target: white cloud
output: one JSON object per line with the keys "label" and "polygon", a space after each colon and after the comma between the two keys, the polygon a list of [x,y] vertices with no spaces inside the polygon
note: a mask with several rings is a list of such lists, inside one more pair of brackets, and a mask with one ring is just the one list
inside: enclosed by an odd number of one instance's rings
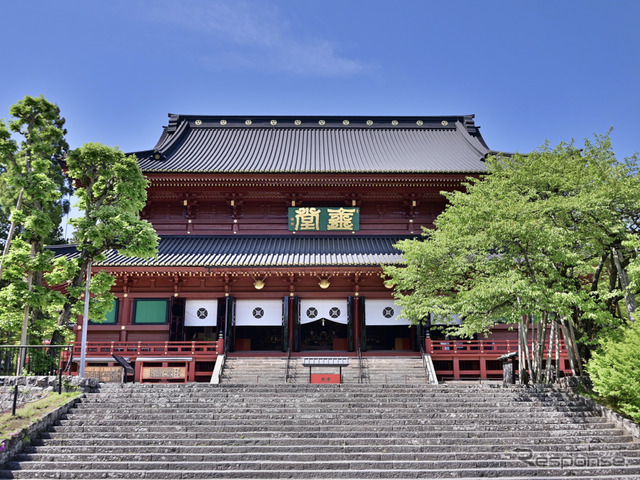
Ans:
{"label": "white cloud", "polygon": [[174,26],[200,36],[200,45],[192,54],[212,67],[222,69],[244,69],[330,77],[351,76],[371,70],[373,65],[340,54],[339,45],[325,38],[314,37],[294,29],[276,6],[267,2],[248,2],[244,1],[195,3],[162,1],[153,3],[157,10],[151,13],[157,21]]}

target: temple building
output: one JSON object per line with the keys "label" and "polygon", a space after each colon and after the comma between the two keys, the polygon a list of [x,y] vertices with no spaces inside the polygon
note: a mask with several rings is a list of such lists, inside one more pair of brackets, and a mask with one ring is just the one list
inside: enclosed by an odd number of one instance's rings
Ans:
{"label": "temple building", "polygon": [[[147,204],[141,216],[152,223],[161,239],[158,257],[150,259],[127,258],[113,251],[97,266],[118,278],[112,293],[118,298],[111,313],[103,322],[89,322],[88,339],[91,345],[156,343],[215,342],[222,338],[227,352],[273,355],[281,352],[339,354],[416,354],[427,340],[449,340],[425,326],[409,326],[384,281],[381,265],[401,263],[401,253],[393,246],[401,239],[419,237],[423,228],[430,229],[447,202],[441,192],[459,189],[467,177],[481,175],[485,170],[484,158],[491,153],[471,115],[433,117],[219,116],[171,115],[155,147],[135,153],[149,183]],[[464,370],[447,349],[445,360],[434,360],[440,376],[464,376]],[[466,357],[477,377],[500,368],[486,359]],[[516,342],[514,333],[499,326],[489,340]],[[195,371],[210,372],[210,363],[204,364]]]}

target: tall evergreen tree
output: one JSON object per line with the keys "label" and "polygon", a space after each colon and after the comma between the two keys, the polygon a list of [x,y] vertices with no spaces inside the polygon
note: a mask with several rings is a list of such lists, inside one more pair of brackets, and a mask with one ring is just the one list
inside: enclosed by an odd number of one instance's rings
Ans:
{"label": "tall evergreen tree", "polygon": [[[59,228],[63,214],[68,207],[63,199],[68,190],[68,185],[62,170],[62,163],[68,148],[65,138],[64,121],[57,106],[42,97],[35,98],[27,96],[9,109],[11,117],[8,123],[0,122],[0,169],[3,173],[0,178],[1,190],[0,199],[4,212],[11,211],[11,221],[18,225],[18,240],[12,247],[13,257],[2,258],[2,278],[10,283],[3,297],[5,307],[0,314],[0,320],[16,323],[16,309],[22,309],[23,322],[21,342],[26,341],[26,330],[29,323],[35,335],[40,336],[43,326],[50,317],[49,309],[51,293],[44,285],[44,271],[52,259],[52,254],[44,248],[59,237]],[[12,273],[4,270],[5,262],[10,259],[14,260]]]}
{"label": "tall evergreen tree", "polygon": [[[0,181],[4,187],[0,196],[16,227],[15,238],[2,261],[2,283],[0,291],[0,328],[6,341],[17,341],[17,332],[22,332],[21,342],[26,341],[25,335],[28,330],[32,342],[38,343],[52,335],[55,343],[63,341],[67,323],[83,310],[86,266],[101,259],[107,250],[116,249],[122,254],[143,257],[153,256],[157,252],[158,238],[151,225],[138,217],[146,201],[146,182],[134,156],[128,157],[117,149],[98,144],[87,144],[69,153],[64,137],[64,120],[60,117],[58,107],[43,98],[26,97],[11,108],[12,120],[7,124],[0,122]],[[77,253],[73,258],[54,259],[53,252],[44,247],[57,241],[62,215],[68,207],[63,200],[70,190],[68,178],[74,181],[81,217],[73,220]],[[94,277],[91,286],[90,318],[100,320],[111,307],[113,297],[108,293],[115,279],[100,270]],[[7,208],[12,202],[16,202],[13,208]]]}

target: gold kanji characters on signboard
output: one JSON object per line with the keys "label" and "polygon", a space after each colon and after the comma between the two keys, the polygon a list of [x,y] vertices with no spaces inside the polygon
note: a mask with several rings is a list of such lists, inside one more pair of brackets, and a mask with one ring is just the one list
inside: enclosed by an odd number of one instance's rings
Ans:
{"label": "gold kanji characters on signboard", "polygon": [[359,207],[350,208],[336,207],[291,207],[289,210],[289,231],[354,231],[359,230]]}
{"label": "gold kanji characters on signboard", "polygon": [[328,219],[327,230],[354,230],[353,217],[356,211],[356,208],[346,209],[342,207],[337,209],[327,209],[329,217]]}
{"label": "gold kanji characters on signboard", "polygon": [[317,231],[320,230],[320,214],[321,210],[317,208],[313,207],[302,207],[295,210],[295,230],[313,230]]}

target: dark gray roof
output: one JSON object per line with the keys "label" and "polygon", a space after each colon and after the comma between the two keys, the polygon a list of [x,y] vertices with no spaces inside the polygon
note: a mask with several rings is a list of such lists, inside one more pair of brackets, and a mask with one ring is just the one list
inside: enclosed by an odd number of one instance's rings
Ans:
{"label": "dark gray roof", "polygon": [[297,236],[171,236],[161,237],[158,257],[150,259],[128,258],[111,251],[99,266],[150,266],[239,267],[262,266],[276,267],[299,266],[331,266],[374,265],[397,263],[401,261],[401,253],[392,246],[402,239],[415,237],[398,236]]}
{"label": "dark gray roof", "polygon": [[438,117],[227,117],[172,115],[168,124],[154,150],[136,152],[142,170],[146,173],[162,172],[201,173],[455,173],[480,172],[485,170],[484,159],[491,151],[484,142],[471,116]]}

